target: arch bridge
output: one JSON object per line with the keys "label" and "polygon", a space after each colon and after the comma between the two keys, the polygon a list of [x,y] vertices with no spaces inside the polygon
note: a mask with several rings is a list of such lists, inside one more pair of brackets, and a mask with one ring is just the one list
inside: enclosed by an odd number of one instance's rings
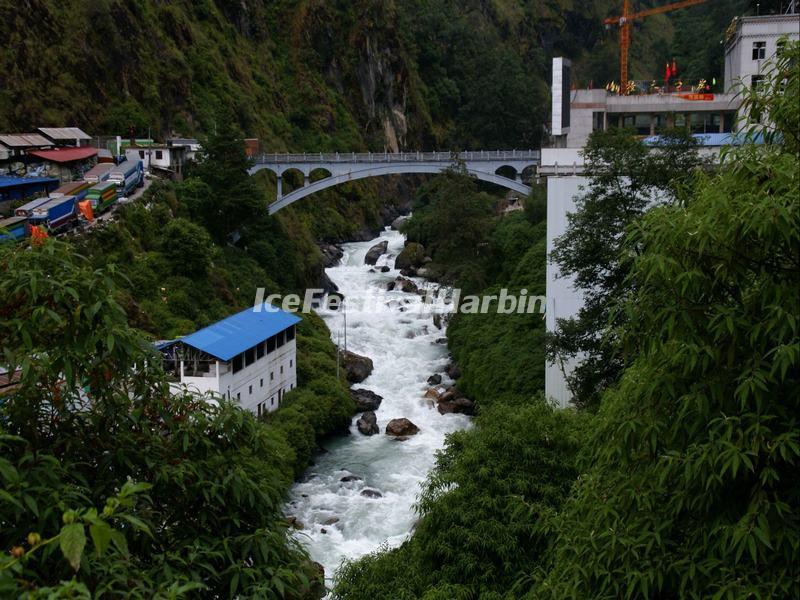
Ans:
{"label": "arch bridge", "polygon": [[[540,154],[539,150],[507,151],[364,153],[274,154],[262,154],[256,157],[255,164],[248,170],[251,175],[262,169],[272,171],[277,177],[277,199],[269,205],[269,213],[272,214],[300,199],[336,185],[369,177],[397,174],[436,174],[451,168],[462,168],[469,174],[479,179],[528,195],[532,189],[522,182],[523,171],[529,168],[535,169],[539,164]],[[300,171],[304,178],[304,185],[283,195],[283,175],[290,170]],[[328,173],[322,178],[311,182],[311,174],[318,170]]]}

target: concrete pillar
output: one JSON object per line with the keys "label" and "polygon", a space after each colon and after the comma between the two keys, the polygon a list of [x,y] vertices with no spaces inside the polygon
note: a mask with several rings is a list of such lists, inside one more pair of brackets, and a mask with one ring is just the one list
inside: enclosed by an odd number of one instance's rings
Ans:
{"label": "concrete pillar", "polygon": [[309,184],[310,186],[310,175],[308,174],[304,174],[304,187],[307,187]]}
{"label": "concrete pillar", "polygon": [[281,199],[283,195],[282,190],[282,177],[278,174],[277,181],[277,199]]}

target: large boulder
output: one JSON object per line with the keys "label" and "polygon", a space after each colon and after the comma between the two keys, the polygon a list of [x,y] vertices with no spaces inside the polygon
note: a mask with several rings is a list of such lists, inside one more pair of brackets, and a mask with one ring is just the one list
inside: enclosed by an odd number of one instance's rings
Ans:
{"label": "large boulder", "polygon": [[391,229],[397,231],[401,230],[402,226],[408,221],[409,217],[407,216],[400,216],[392,221],[391,225]]}
{"label": "large boulder", "polygon": [[342,352],[344,371],[345,369],[347,380],[352,383],[360,383],[366,379],[371,373],[374,366],[372,360],[367,357],[361,356],[349,351]]}
{"label": "large boulder", "polygon": [[425,249],[421,244],[414,242],[409,242],[400,253],[395,260],[395,268],[399,270],[410,268],[416,268],[422,266],[425,256]]}
{"label": "large boulder", "polygon": [[343,255],[342,249],[335,244],[321,243],[318,245],[323,256],[323,263],[326,268],[334,266],[338,264]]}
{"label": "large boulder", "polygon": [[356,404],[357,412],[374,411],[378,409],[383,398],[379,395],[369,390],[363,389],[351,389],[350,392],[351,396]]}
{"label": "large boulder", "polygon": [[387,435],[396,436],[405,436],[414,435],[419,432],[419,428],[407,418],[396,418],[398,419],[393,419],[387,424],[385,432]]}
{"label": "large boulder", "polygon": [[376,244],[370,248],[365,256],[365,264],[371,265],[375,265],[380,256],[387,252],[388,245],[388,241],[384,240]]}
{"label": "large boulder", "polygon": [[446,394],[438,401],[437,408],[440,414],[445,414],[454,413],[471,415],[474,414],[474,402],[464,397],[455,397],[449,394]]}
{"label": "large boulder", "polygon": [[437,385],[441,384],[442,380],[442,378],[440,374],[435,374],[431,376],[430,376],[427,381],[429,385]]}
{"label": "large boulder", "polygon": [[360,492],[360,495],[369,498],[374,499],[381,498],[383,494],[377,490],[372,489],[366,488]]}
{"label": "large boulder", "polygon": [[452,363],[447,366],[445,370],[447,374],[451,379],[456,380],[461,376],[461,372],[459,368],[455,363]]}
{"label": "large boulder", "polygon": [[377,422],[376,414],[372,411],[365,411],[357,421],[356,426],[360,433],[369,436],[377,434],[380,432]]}

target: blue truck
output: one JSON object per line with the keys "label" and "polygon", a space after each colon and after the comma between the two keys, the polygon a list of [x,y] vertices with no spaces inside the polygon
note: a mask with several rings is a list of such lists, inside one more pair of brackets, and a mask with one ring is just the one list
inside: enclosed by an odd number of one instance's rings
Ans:
{"label": "blue truck", "polygon": [[0,242],[9,241],[9,240],[16,241],[26,238],[29,234],[28,223],[28,217],[20,216],[15,216],[0,220]]}
{"label": "blue truck", "polygon": [[126,196],[137,187],[141,187],[144,183],[144,174],[142,160],[126,160],[110,171],[108,180],[116,183],[119,196]]}
{"label": "blue truck", "polygon": [[75,218],[76,210],[76,200],[75,196],[65,196],[58,198],[51,198],[45,203],[33,209],[30,219],[31,225],[45,225],[49,231],[54,232],[64,228],[71,224]]}
{"label": "blue truck", "polygon": [[51,199],[46,196],[32,200],[21,206],[15,209],[15,215],[22,217],[30,217],[34,209],[49,201]]}

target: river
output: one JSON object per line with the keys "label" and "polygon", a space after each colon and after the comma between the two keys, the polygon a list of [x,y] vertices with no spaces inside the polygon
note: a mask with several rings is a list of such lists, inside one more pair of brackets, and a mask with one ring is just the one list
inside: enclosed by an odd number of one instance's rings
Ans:
{"label": "river", "polygon": [[[442,415],[422,397],[429,387],[427,380],[433,373],[441,373],[445,384],[450,383],[444,371],[449,361],[446,345],[441,343],[445,331],[434,327],[430,313],[420,309],[422,302],[420,295],[391,291],[376,305],[387,308],[379,313],[369,306],[358,306],[360,299],[385,289],[400,273],[394,269],[394,258],[403,248],[404,238],[398,231],[385,230],[376,240],[344,244],[342,262],[326,271],[346,299],[347,350],[372,358],[375,370],[364,382],[353,387],[370,389],[384,398],[376,413],[381,433],[371,436],[363,436],[355,427],[356,415],[351,425],[351,434],[326,442],[326,453],[319,454],[305,476],[291,490],[287,512],[305,525],[296,536],[306,547],[312,559],[324,565],[328,584],[343,559],[354,559],[378,549],[382,544],[399,545],[409,535],[417,516],[413,508],[422,484],[435,463],[435,452],[443,447],[446,434],[469,426],[469,419],[461,414]],[[384,434],[385,426],[392,418],[406,417],[420,428],[419,434],[399,442]],[[321,311],[335,339],[344,342],[344,311]],[[382,239],[388,241],[387,254],[381,257],[374,270],[363,262],[367,251]],[[368,498],[359,493],[365,488],[380,491],[381,498]],[[353,474],[362,479],[343,483],[340,478]],[[410,278],[420,286],[435,287],[421,279]],[[388,273],[379,272],[382,265],[392,267]],[[324,523],[337,518],[335,524]]]}

